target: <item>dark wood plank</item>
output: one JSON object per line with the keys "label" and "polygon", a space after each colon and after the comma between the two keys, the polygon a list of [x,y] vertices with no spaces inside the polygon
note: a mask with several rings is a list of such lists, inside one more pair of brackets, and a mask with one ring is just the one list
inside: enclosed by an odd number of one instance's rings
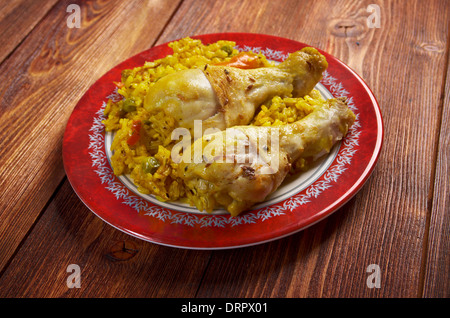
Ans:
{"label": "dark wood plank", "polygon": [[[73,191],[69,183],[65,181],[59,191],[25,241],[11,263],[0,278],[0,297],[24,297],[28,298],[57,297],[188,297],[194,296],[210,256],[210,252],[186,250],[160,246],[136,239],[109,226],[87,209]],[[80,287],[69,288],[75,281],[70,275],[75,273],[69,265],[80,266]],[[127,251],[120,253],[124,246]]]}
{"label": "dark wood plank", "polygon": [[47,0],[43,1],[27,0],[17,0],[15,1],[3,1],[0,5],[0,28],[2,31],[0,34],[0,43],[2,43],[0,50],[0,64],[29,33],[36,25],[55,4],[58,0]]}
{"label": "dark wood plank", "polygon": [[[348,251],[342,251],[343,237],[340,231],[345,231],[346,224],[353,221],[355,215],[350,210],[353,205],[352,201],[348,205],[325,220],[303,231],[288,237],[265,244],[229,251],[218,251],[213,254],[197,297],[234,297],[238,298],[267,297],[285,298],[324,297],[323,287],[328,285],[327,281],[338,278],[330,275],[329,270],[336,275],[344,275],[339,269],[340,265],[337,259],[343,252],[356,261],[365,257],[357,254],[358,238],[359,233],[355,233],[347,242]],[[353,285],[365,286],[366,275],[359,273],[355,273],[351,278]],[[334,287],[337,293],[342,286],[338,284]],[[344,281],[350,279],[344,277]]]}
{"label": "dark wood plank", "polygon": [[[377,297],[415,297],[421,295],[421,270],[430,208],[427,201],[432,187],[435,163],[429,158],[436,152],[437,130],[440,118],[440,104],[448,29],[449,9],[445,1],[413,2],[384,1],[380,3],[381,15],[381,28],[368,28],[366,21],[370,13],[365,10],[371,1],[285,1],[250,1],[204,2],[184,1],[161,37],[159,43],[190,35],[219,32],[253,32],[280,35],[322,48],[348,64],[364,78],[377,97],[384,116],[386,131],[383,152],[376,170],[358,195],[338,214],[342,219],[331,218],[303,233],[287,239],[244,251],[223,252],[215,253],[199,292],[199,296],[255,296],[266,295],[295,297],[299,296],[350,297],[366,296]],[[381,270],[381,288],[368,288],[365,281],[370,274],[365,271],[370,264],[378,264]],[[303,244],[318,242],[312,252]],[[324,227],[334,235],[323,235]],[[263,267],[262,274],[251,272],[260,269],[259,264]]]}
{"label": "dark wood plank", "polygon": [[[326,50],[350,65],[362,75],[379,99],[385,120],[386,134],[383,154],[373,175],[358,195],[329,218],[298,234],[270,243],[248,248],[214,252],[186,251],[163,247],[136,240],[106,225],[88,211],[65,182],[36,222],[36,218],[61,179],[60,149],[44,152],[37,151],[60,142],[65,121],[82,92],[107,69],[145,45],[131,35],[132,25],[123,30],[110,19],[125,21],[123,16],[138,15],[141,27],[148,16],[129,2],[115,5],[102,2],[89,3],[86,17],[90,27],[70,32],[53,27],[55,20],[64,23],[65,4],[50,13],[22,44],[27,50],[16,50],[0,68],[0,79],[9,84],[1,88],[0,117],[9,119],[9,126],[0,121],[2,146],[17,144],[28,152],[0,148],[0,164],[3,168],[0,183],[0,239],[2,243],[1,257],[3,272],[0,278],[0,296],[51,297],[193,297],[361,297],[411,297],[425,295],[438,295],[449,288],[439,279],[448,279],[448,271],[439,272],[448,262],[448,209],[439,209],[449,205],[436,198],[449,169],[429,159],[438,149],[438,130],[441,114],[444,75],[449,14],[445,1],[409,2],[385,1],[381,2],[382,24],[380,29],[363,28],[368,13],[364,10],[371,1],[317,1],[313,3],[304,1],[193,1],[185,0],[159,39],[159,43],[194,34],[231,31],[268,33],[291,38]],[[139,252],[127,261],[112,260],[110,250],[124,242]],[[367,266],[375,263],[381,267],[381,289],[371,289],[366,286]],[[81,289],[71,289],[66,286],[68,264],[78,264],[81,268]],[[63,88],[75,86],[68,97],[44,87],[53,83],[50,77],[56,75]],[[28,129],[21,123],[29,117],[38,119],[36,127]],[[117,45],[104,49],[111,37],[118,43],[131,43],[124,47]],[[29,146],[17,133],[31,133]],[[439,160],[446,160],[445,148],[440,147]],[[36,116],[24,106],[35,103]],[[362,33],[351,33],[349,29],[363,27]],[[427,256],[427,225],[431,223]],[[98,28],[106,28],[106,34],[100,35]],[[22,93],[28,97],[23,102],[18,96]],[[433,205],[428,203],[434,189]],[[432,183],[435,169],[438,182]],[[153,24],[146,32],[156,32]],[[106,52],[118,57],[115,62]],[[21,240],[29,230],[27,240]],[[7,78],[4,71],[13,75]]]}
{"label": "dark wood plank", "polygon": [[450,295],[450,191],[450,131],[448,123],[450,122],[450,64],[447,60],[447,73],[444,91],[442,97],[442,102],[443,112],[439,136],[439,141],[436,166],[436,174],[434,184],[434,191],[432,201],[432,206],[428,239],[428,245],[426,259],[426,270],[423,297],[429,297],[448,298]]}
{"label": "dark wood plank", "polygon": [[[2,145],[0,152],[1,179],[0,184],[0,239],[3,245],[0,251],[0,270],[4,267],[15,250],[37,218],[64,176],[61,152],[61,144],[66,122],[78,100],[90,85],[108,70],[124,59],[152,46],[167,20],[178,5],[178,0],[168,1],[136,1],[60,1],[13,53],[0,66],[0,138]],[[66,11],[67,6],[72,3],[79,4],[81,8],[81,28],[67,28],[67,19],[69,15]]]}

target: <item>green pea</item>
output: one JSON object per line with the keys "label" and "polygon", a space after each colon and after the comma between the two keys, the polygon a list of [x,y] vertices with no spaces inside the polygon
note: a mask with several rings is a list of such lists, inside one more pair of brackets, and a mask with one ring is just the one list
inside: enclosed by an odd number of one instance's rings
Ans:
{"label": "green pea", "polygon": [[147,157],[142,163],[142,168],[145,173],[147,173],[154,174],[160,166],[160,163],[156,158],[152,157]]}
{"label": "green pea", "polygon": [[136,111],[136,104],[134,100],[132,99],[126,98],[122,103],[122,110],[128,113],[131,112]]}
{"label": "green pea", "polygon": [[225,51],[228,55],[229,57],[233,52],[233,48],[231,46],[227,45],[224,46],[223,47],[222,45],[221,50]]}

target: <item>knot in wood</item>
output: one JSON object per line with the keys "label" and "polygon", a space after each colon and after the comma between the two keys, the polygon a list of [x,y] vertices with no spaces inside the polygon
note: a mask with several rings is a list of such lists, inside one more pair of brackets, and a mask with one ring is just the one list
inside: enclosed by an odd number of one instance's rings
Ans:
{"label": "knot in wood", "polygon": [[127,241],[123,240],[125,241],[119,241],[114,243],[111,247],[107,255],[108,258],[115,261],[125,261],[130,259],[134,257],[139,251],[135,243],[131,241]]}
{"label": "knot in wood", "polygon": [[433,42],[423,42],[419,44],[419,46],[420,48],[427,52],[434,53],[443,53],[445,50],[444,44],[443,43]]}
{"label": "knot in wood", "polygon": [[367,25],[358,20],[350,19],[340,19],[332,21],[330,25],[330,31],[334,36],[341,37],[358,37],[366,31]]}

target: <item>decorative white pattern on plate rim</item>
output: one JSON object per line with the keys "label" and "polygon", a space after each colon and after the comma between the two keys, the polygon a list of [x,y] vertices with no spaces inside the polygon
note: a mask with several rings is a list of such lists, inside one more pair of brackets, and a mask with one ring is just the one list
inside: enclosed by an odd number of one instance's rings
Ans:
{"label": "decorative white pattern on plate rim", "polygon": [[[168,221],[175,224],[182,224],[190,226],[198,225],[202,227],[215,227],[236,226],[242,224],[254,223],[258,220],[262,221],[291,212],[299,206],[306,204],[334,185],[350,163],[357,149],[361,125],[359,121],[359,114],[350,94],[338,80],[325,71],[321,82],[331,93],[335,97],[346,97],[348,106],[356,115],[355,121],[341,145],[335,161],[325,172],[322,180],[316,181],[308,186],[304,194],[298,193],[283,201],[257,210],[247,212],[237,217],[230,217],[226,215],[205,215],[186,212],[176,212],[161,206],[155,205],[133,193],[115,176],[108,160],[105,149],[105,140],[103,120],[106,101],[110,99],[116,101],[121,98],[116,89],[113,93],[108,96],[94,117],[89,136],[89,154],[92,160],[92,166],[107,190],[111,192],[119,202],[131,207],[138,212],[158,219],[164,222]],[[284,60],[288,54],[278,51],[256,47],[237,47],[238,50],[250,50],[263,53],[268,59],[279,60]]]}

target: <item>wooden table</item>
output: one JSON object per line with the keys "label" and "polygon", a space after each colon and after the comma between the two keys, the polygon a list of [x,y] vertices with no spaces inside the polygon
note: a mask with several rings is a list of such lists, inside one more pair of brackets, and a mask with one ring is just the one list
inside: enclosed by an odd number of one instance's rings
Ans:
{"label": "wooden table", "polygon": [[[0,297],[33,297],[126,297],[185,298],[206,297],[271,297],[275,298],[330,297],[372,297],[377,298],[446,297],[450,296],[450,181],[450,128],[450,77],[449,66],[450,6],[447,0],[412,1],[382,0],[359,1],[233,0],[224,1],[168,0],[93,1],[21,0],[11,1],[1,0],[0,5],[0,210]],[[62,140],[67,121],[78,100],[99,77],[123,60],[153,46],[187,36],[218,32],[248,32],[275,35],[303,42],[327,51],[353,68],[367,83],[378,99],[384,119],[385,137],[382,152],[374,172],[360,192],[336,213],[304,231],[266,244],[236,249],[215,251],[187,250],[157,245],[136,239],[106,224],[88,210],[73,191],[65,175],[62,158]],[[81,269],[81,288],[68,288],[69,264],[78,264]],[[380,288],[368,288],[369,264],[378,264],[380,271]],[[70,3],[81,7],[80,28],[68,28]],[[380,17],[380,27],[368,27],[367,20]],[[379,16],[369,8],[370,4],[379,5]],[[127,255],[122,261],[116,251],[123,249]]]}

